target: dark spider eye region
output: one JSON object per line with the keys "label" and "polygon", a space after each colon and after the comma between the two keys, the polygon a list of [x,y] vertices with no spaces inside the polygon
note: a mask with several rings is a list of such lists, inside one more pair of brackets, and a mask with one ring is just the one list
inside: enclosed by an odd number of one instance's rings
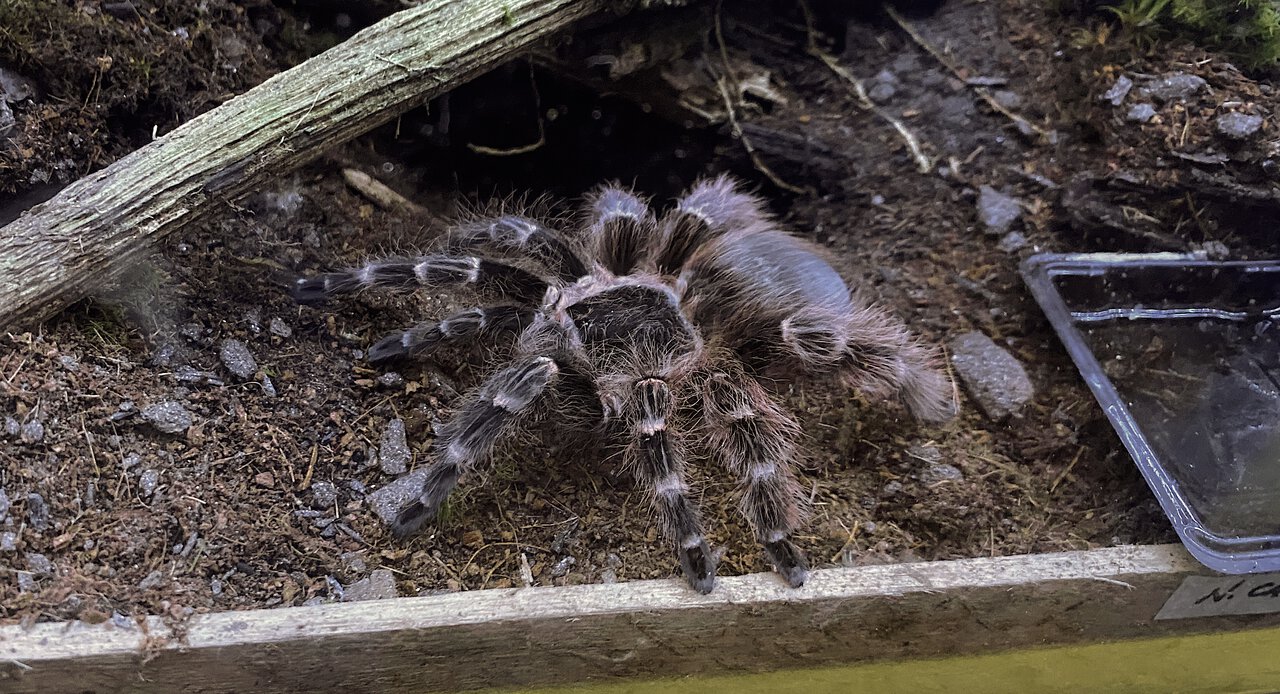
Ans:
{"label": "dark spider eye region", "polygon": [[567,308],[586,344],[614,348],[629,346],[651,347],[679,345],[692,342],[693,337],[679,311],[668,294],[656,289],[633,285],[625,285],[589,297]]}

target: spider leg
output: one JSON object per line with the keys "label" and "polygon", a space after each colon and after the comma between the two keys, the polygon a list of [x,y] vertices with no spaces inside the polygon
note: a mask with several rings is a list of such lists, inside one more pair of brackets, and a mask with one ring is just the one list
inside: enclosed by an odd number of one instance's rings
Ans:
{"label": "spider leg", "polygon": [[439,459],[428,470],[421,495],[399,513],[391,528],[398,538],[417,532],[423,523],[434,516],[463,473],[486,461],[497,438],[519,420],[557,378],[560,368],[552,358],[544,356],[526,357],[513,365],[494,374],[472,395],[459,413],[443,427],[435,444]]}
{"label": "spider leg", "polygon": [[630,401],[631,442],[626,451],[626,460],[638,482],[649,488],[662,529],[668,538],[676,542],[679,561],[686,579],[694,589],[704,595],[713,589],[716,562],[705,539],[697,509],[689,498],[689,489],[684,477],[684,462],[677,447],[667,431],[667,420],[674,412],[674,402],[668,384],[660,378],[644,378],[634,384]]}
{"label": "spider leg", "polygon": [[738,191],[731,177],[723,176],[699,181],[683,196],[661,222],[660,250],[657,259],[658,270],[663,274],[676,274],[701,246],[727,232],[748,233],[770,228],[768,217],[760,200],[754,196]]}
{"label": "spider leg", "polygon": [[585,263],[561,237],[558,233],[534,220],[520,215],[504,214],[461,225],[454,230],[449,241],[449,249],[461,252],[493,253],[504,257],[513,253],[534,258],[561,280],[571,282],[588,273]]}
{"label": "spider leg", "polygon": [[292,288],[295,299],[300,303],[309,304],[322,302],[331,296],[379,286],[444,288],[465,287],[496,293],[504,297],[530,304],[541,299],[548,286],[547,281],[518,267],[474,256],[435,254],[412,259],[394,259],[373,261],[359,268],[296,279]]}
{"label": "spider leg", "polygon": [[535,313],[534,309],[515,305],[499,305],[466,309],[437,322],[427,322],[385,336],[368,349],[368,358],[372,363],[396,358],[421,357],[444,344],[457,342],[465,339],[517,332],[532,322]]}
{"label": "spider leg", "polygon": [[646,202],[635,194],[617,185],[608,185],[598,189],[589,196],[584,207],[587,238],[596,257],[607,270],[619,276],[628,274],[638,265],[646,261],[659,234],[655,219]]}
{"label": "spider leg", "polygon": [[740,509],[750,523],[777,571],[792,588],[802,586],[808,576],[805,558],[788,537],[800,525],[803,514],[800,491],[791,468],[795,453],[794,441],[798,435],[798,425],[767,393],[753,378],[740,373],[733,378],[721,371],[711,375],[703,384],[704,415],[711,449],[745,482]]}

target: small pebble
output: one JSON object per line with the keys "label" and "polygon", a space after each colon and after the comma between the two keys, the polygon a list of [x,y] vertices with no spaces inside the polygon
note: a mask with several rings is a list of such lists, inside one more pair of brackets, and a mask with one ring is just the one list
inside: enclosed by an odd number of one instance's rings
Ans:
{"label": "small pebble", "polygon": [[179,434],[184,432],[192,425],[192,418],[189,412],[179,403],[172,401],[166,401],[150,405],[142,410],[142,418],[163,434]]}
{"label": "small pebble", "polygon": [[28,494],[26,502],[27,521],[31,528],[37,531],[45,531],[49,526],[49,512],[47,504],[41,495],[33,492]]}
{"label": "small pebble", "polygon": [[271,334],[281,338],[288,338],[292,336],[292,328],[279,317],[274,317],[270,320],[268,329]]}
{"label": "small pebble", "polygon": [[79,371],[79,363],[77,358],[72,355],[61,355],[58,360],[61,366],[68,371],[75,372]]}
{"label": "small pebble", "polygon": [[261,314],[260,310],[255,308],[245,312],[244,319],[249,330],[252,334],[257,335],[261,333]]}
{"label": "small pebble", "polygon": [[337,500],[337,491],[336,487],[332,482],[326,481],[318,481],[311,484],[311,489],[312,499],[311,504],[314,509],[321,510],[327,510],[335,507]]}
{"label": "small pebble", "polygon": [[345,587],[342,599],[346,601],[357,601],[394,598],[399,596],[392,571],[385,569],[379,569],[373,571],[369,576]]}
{"label": "small pebble", "polygon": [[25,555],[26,562],[29,570],[38,577],[50,576],[54,574],[54,565],[46,556],[40,553],[28,552]]}
{"label": "small pebble", "polygon": [[9,552],[16,551],[17,535],[14,531],[5,531],[0,533],[0,551]]}
{"label": "small pebble", "polygon": [[566,575],[573,566],[577,563],[575,557],[571,556],[565,556],[557,561],[550,569],[550,574],[552,578],[558,578]]}
{"label": "small pebble", "polygon": [[214,373],[197,369],[188,365],[183,365],[176,367],[173,371],[173,375],[177,382],[203,384],[218,386],[222,386],[225,382]]}
{"label": "small pebble", "polygon": [[368,569],[361,552],[355,551],[341,553],[340,559],[343,569],[348,575],[353,576],[362,574]]}
{"label": "small pebble", "polygon": [[140,455],[134,452],[132,452],[125,455],[121,462],[122,469],[127,470],[140,463],[141,461]]}
{"label": "small pebble", "polygon": [[272,398],[277,397],[277,391],[273,383],[269,377],[264,374],[260,383],[265,395]]}
{"label": "small pebble", "polygon": [[7,517],[11,506],[11,500],[4,489],[0,487],[0,521],[4,521]]}
{"label": "small pebble", "polygon": [[37,586],[34,575],[30,571],[18,570],[16,573],[19,592],[23,593],[35,591]]}
{"label": "small pebble", "polygon": [[250,379],[257,370],[256,361],[246,346],[237,339],[228,339],[223,341],[219,352],[222,363],[234,375],[243,380]]}
{"label": "small pebble", "polygon": [[39,419],[33,418],[23,424],[20,433],[20,437],[21,441],[28,444],[37,443],[43,440],[45,435],[45,429],[42,422]]}
{"label": "small pebble", "polygon": [[1228,138],[1240,140],[1246,139],[1258,132],[1263,124],[1263,118],[1258,115],[1230,112],[1218,116],[1215,122],[1217,131]]}
{"label": "small pebble", "polygon": [[216,596],[220,595],[223,591],[223,585],[222,581],[217,578],[210,579],[210,588],[212,595]]}
{"label": "small pebble", "polygon": [[1028,241],[1022,233],[1014,231],[1007,234],[1001,239],[998,245],[999,249],[1007,253],[1013,253],[1027,246]]}
{"label": "small pebble", "polygon": [[1010,353],[996,344],[983,333],[974,331],[960,336],[951,342],[951,360],[957,374],[985,415],[992,420],[999,421],[1019,412],[1034,395],[1034,388],[1021,363]]}
{"label": "small pebble", "polygon": [[963,473],[959,469],[952,465],[944,463],[935,463],[930,465],[920,473],[920,481],[926,485],[931,485],[946,481],[959,481],[964,479]]}
{"label": "small pebble", "polygon": [[0,98],[0,138],[4,138],[16,124],[16,120],[8,103]]}
{"label": "small pebble", "polygon": [[145,498],[150,498],[154,493],[158,485],[160,477],[159,471],[155,469],[144,469],[139,476],[139,485],[141,495]]}
{"label": "small pebble", "polygon": [[405,473],[408,464],[412,458],[412,453],[409,448],[406,439],[405,428],[403,420],[397,418],[390,421],[384,431],[378,456],[383,472],[393,475]]}
{"label": "small pebble", "polygon": [[377,382],[384,387],[398,387],[404,383],[403,377],[398,372],[387,372],[378,377]]}
{"label": "small pebble", "polygon": [[988,185],[983,185],[980,189],[980,193],[977,203],[979,218],[987,233],[991,235],[1002,235],[1009,231],[1013,224],[1021,217],[1022,209],[1020,201],[1016,198],[1005,194]]}
{"label": "small pebble", "polygon": [[154,570],[147,575],[138,585],[139,590],[149,590],[158,587],[165,582],[163,571],[158,570]]}
{"label": "small pebble", "polygon": [[10,416],[6,416],[4,422],[4,430],[7,436],[18,436],[21,430],[21,424],[14,418]]}
{"label": "small pebble", "polygon": [[1139,91],[1144,97],[1154,98],[1163,101],[1178,99],[1184,99],[1208,87],[1207,82],[1199,76],[1178,72],[1164,75],[1144,85]]}
{"label": "small pebble", "polygon": [[267,470],[256,474],[253,479],[257,485],[267,488],[272,488],[275,484],[275,480],[273,474]]}
{"label": "small pebble", "polygon": [[606,568],[600,572],[600,583],[605,584],[610,584],[615,583],[619,580],[615,570]]}
{"label": "small pebble", "polygon": [[886,484],[882,491],[883,494],[887,496],[892,496],[897,494],[902,491],[904,485],[900,482],[896,480],[892,480]]}
{"label": "small pebble", "polygon": [[1153,105],[1149,103],[1143,102],[1131,106],[1125,117],[1127,121],[1133,122],[1146,123],[1156,116],[1156,111]]}
{"label": "small pebble", "polygon": [[1119,106],[1124,100],[1134,86],[1132,79],[1125,75],[1121,75],[1116,80],[1114,84],[1102,95],[1101,99],[1107,101],[1114,106]]}

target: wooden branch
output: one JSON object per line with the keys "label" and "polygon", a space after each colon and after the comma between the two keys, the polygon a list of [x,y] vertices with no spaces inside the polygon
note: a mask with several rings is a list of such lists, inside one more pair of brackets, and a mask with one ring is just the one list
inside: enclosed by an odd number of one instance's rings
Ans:
{"label": "wooden branch", "polygon": [[535,41],[606,7],[605,0],[434,0],[387,18],[336,47],[270,79],[255,88],[198,117],[108,167],[69,186],[51,200],[33,208],[0,231],[0,333],[47,318],[72,302],[124,277],[170,231],[318,156],[323,150],[360,135],[440,93],[508,59]]}
{"label": "wooden branch", "polygon": [[1109,548],[1082,552],[818,570],[801,590],[788,589],[772,574],[722,578],[711,595],[696,595],[679,579],[619,584],[475,591],[428,597],[198,615],[181,624],[152,617],[144,625],[64,623],[0,627],[0,691],[19,693],[76,691],[113,692],[417,692],[529,686],[802,668],[867,661],[987,653],[1013,648],[1213,631],[1234,631],[1277,624],[1277,614],[1155,621],[1157,613],[1186,576],[1208,573],[1179,546]]}

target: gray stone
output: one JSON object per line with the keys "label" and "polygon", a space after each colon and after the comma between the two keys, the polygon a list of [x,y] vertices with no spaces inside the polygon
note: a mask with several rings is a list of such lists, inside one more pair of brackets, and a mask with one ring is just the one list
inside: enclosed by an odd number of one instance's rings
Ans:
{"label": "gray stone", "polygon": [[17,535],[14,531],[6,531],[4,532],[0,532],[0,551],[9,552],[16,551]]}
{"label": "gray stone", "polygon": [[982,412],[990,419],[999,421],[1019,412],[1034,394],[1033,386],[1023,367],[1013,355],[997,345],[983,333],[974,331],[960,336],[951,342],[951,359],[954,369]]}
{"label": "gray stone", "polygon": [[32,492],[28,494],[26,502],[27,521],[31,528],[37,531],[41,531],[47,530],[50,524],[49,517],[49,510],[46,502],[40,494]]}
{"label": "gray stone", "polygon": [[386,524],[391,525],[395,520],[399,512],[420,496],[429,468],[422,467],[374,491],[367,496],[367,500],[373,510]]}
{"label": "gray stone", "polygon": [[234,339],[227,339],[222,342],[220,349],[220,357],[223,364],[234,375],[243,380],[250,379],[257,370],[256,361],[248,349],[241,341]]}
{"label": "gray stone", "polygon": [[318,481],[311,484],[311,489],[312,499],[311,503],[313,508],[319,510],[326,510],[334,508],[337,501],[337,491],[336,487],[332,482],[326,481]]}
{"label": "gray stone", "polygon": [[200,370],[188,365],[180,365],[173,370],[173,376],[179,382],[186,383],[205,384],[217,386],[223,386],[225,382],[215,374],[211,372]]}
{"label": "gray stone", "polygon": [[562,577],[567,574],[570,570],[577,562],[576,558],[572,556],[565,556],[558,560],[550,569],[550,574],[552,578],[557,578]]}
{"label": "gray stone", "polygon": [[952,465],[944,463],[932,463],[920,473],[920,479],[923,484],[930,485],[948,481],[958,481],[963,480],[964,476],[960,470]]}
{"label": "gray stone", "polygon": [[7,517],[11,506],[11,500],[3,488],[0,488],[0,522],[4,521]]}
{"label": "gray stone", "polygon": [[21,441],[28,444],[37,443],[43,440],[45,435],[45,429],[43,423],[38,419],[34,417],[21,426],[20,437]]}
{"label": "gray stone", "polygon": [[344,589],[342,600],[347,601],[357,601],[394,598],[399,596],[392,571],[385,569],[379,569],[372,572],[368,577],[355,582]]}
{"label": "gray stone", "polygon": [[378,377],[377,382],[382,386],[391,388],[401,386],[404,382],[403,376],[396,372],[386,372]]}
{"label": "gray stone", "polygon": [[614,569],[606,568],[600,572],[600,583],[605,584],[612,584],[618,582],[618,577],[616,572]]}
{"label": "gray stone", "polygon": [[1132,105],[1125,116],[1126,120],[1132,122],[1146,123],[1156,116],[1156,111],[1153,105],[1147,102],[1143,102]]}
{"label": "gray stone", "polygon": [[367,566],[363,558],[363,553],[358,551],[349,551],[341,554],[340,559],[344,572],[350,577],[357,576],[367,571]]}
{"label": "gray stone", "polygon": [[271,334],[283,339],[291,337],[293,329],[279,317],[272,317],[269,323],[268,329]]}
{"label": "gray stone", "polygon": [[271,379],[264,373],[260,382],[264,394],[272,398],[277,397],[278,393]]}
{"label": "gray stone", "polygon": [[165,583],[165,578],[162,570],[152,570],[138,585],[139,590],[149,590],[160,586]]}
{"label": "gray stone", "polygon": [[4,101],[0,99],[0,137],[5,137],[16,124],[16,120],[9,105]]}
{"label": "gray stone", "polygon": [[1125,75],[1121,75],[1109,89],[1102,95],[1101,99],[1109,102],[1114,106],[1119,106],[1124,100],[1131,90],[1134,85],[1132,79]]}
{"label": "gray stone", "polygon": [[982,185],[977,203],[980,220],[988,234],[997,236],[1007,233],[1015,222],[1019,219],[1022,213],[1021,203],[1018,199],[1000,192],[988,185]]}
{"label": "gray stone", "polygon": [[139,478],[139,483],[141,495],[146,498],[152,497],[158,485],[160,477],[159,471],[154,469],[147,469],[142,471]]}
{"label": "gray stone", "polygon": [[65,369],[72,372],[78,372],[80,367],[78,359],[73,355],[61,355],[58,359],[61,366]]}
{"label": "gray stone", "polygon": [[1007,109],[1016,110],[1022,107],[1023,103],[1022,97],[1018,93],[1008,90],[997,90],[991,93],[991,97],[1001,106]]}
{"label": "gray stone", "polygon": [[141,462],[141,456],[135,452],[132,452],[125,455],[121,462],[122,469],[127,470]]}
{"label": "gray stone", "polygon": [[35,576],[40,577],[52,576],[55,570],[52,562],[44,554],[33,552],[26,552],[25,557],[28,568]]}
{"label": "gray stone", "polygon": [[871,101],[878,103],[884,103],[893,98],[896,94],[896,87],[892,84],[885,82],[876,82],[868,89],[867,94]]}
{"label": "gray stone", "polygon": [[892,496],[901,492],[904,486],[899,480],[892,480],[886,484],[882,491],[885,496]]}
{"label": "gray stone", "polygon": [[29,571],[20,570],[16,572],[17,576],[17,581],[19,592],[32,592],[36,590],[37,586],[34,575]]}
{"label": "gray stone", "polygon": [[379,455],[380,467],[385,473],[395,475],[404,473],[413,456],[409,448],[406,439],[405,428],[403,420],[397,418],[390,421],[383,433]]}
{"label": "gray stone", "polygon": [[1005,235],[1000,241],[998,245],[999,249],[1007,253],[1013,253],[1024,248],[1028,245],[1028,241],[1022,233],[1014,231]]}
{"label": "gray stone", "polygon": [[13,416],[6,416],[4,422],[4,428],[5,434],[12,437],[12,436],[18,436],[21,430],[21,425]]}
{"label": "gray stone", "polygon": [[172,401],[165,401],[150,405],[143,409],[141,414],[144,420],[151,424],[154,428],[163,433],[170,434],[180,434],[186,431],[192,424],[192,418],[189,412],[179,403]]}
{"label": "gray stone", "polygon": [[1258,132],[1263,124],[1263,118],[1258,115],[1230,112],[1218,116],[1215,122],[1217,131],[1230,139],[1246,139]]}
{"label": "gray stone", "polygon": [[1141,87],[1139,92],[1143,97],[1166,101],[1178,99],[1185,99],[1208,87],[1207,82],[1199,76],[1179,72],[1170,73],[1155,79]]}

